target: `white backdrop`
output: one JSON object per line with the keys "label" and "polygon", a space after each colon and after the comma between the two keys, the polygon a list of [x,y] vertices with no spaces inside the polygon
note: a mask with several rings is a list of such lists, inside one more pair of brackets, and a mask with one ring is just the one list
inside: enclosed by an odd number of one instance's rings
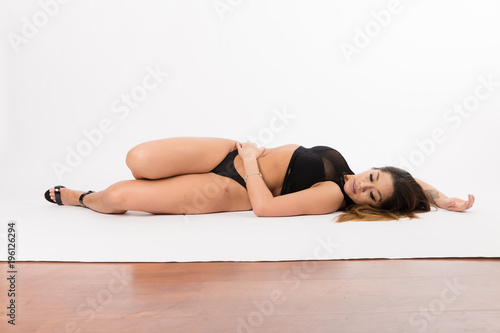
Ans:
{"label": "white backdrop", "polygon": [[142,141],[175,136],[213,136],[244,140],[252,138],[267,148],[294,142],[305,146],[328,145],[340,150],[356,173],[373,166],[394,165],[403,167],[452,196],[466,197],[467,192],[476,194],[478,205],[499,183],[497,175],[500,165],[498,160],[500,88],[500,19],[500,2],[492,1],[273,1],[202,0],[196,1],[123,1],[69,1],[65,0],[15,1],[2,0],[0,9],[1,39],[0,50],[1,164],[1,205],[41,202],[46,189],[57,184],[83,190],[100,190],[114,182],[132,177],[124,163],[126,151]]}

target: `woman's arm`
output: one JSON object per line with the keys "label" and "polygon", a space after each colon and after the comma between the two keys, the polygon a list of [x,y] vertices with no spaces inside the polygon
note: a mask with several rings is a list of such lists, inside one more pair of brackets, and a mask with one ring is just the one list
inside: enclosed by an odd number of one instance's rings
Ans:
{"label": "woman's arm", "polygon": [[274,197],[262,178],[257,161],[258,158],[263,152],[253,144],[248,143],[244,144],[237,143],[239,155],[241,156],[244,165],[245,173],[248,176],[245,180],[248,193],[254,211],[258,216],[257,212],[260,211],[260,207],[266,206]]}
{"label": "woman's arm", "polygon": [[339,187],[334,182],[322,182],[308,189],[285,195],[274,197],[262,178],[259,174],[259,169],[257,159],[266,149],[259,148],[253,143],[237,143],[238,151],[243,161],[246,175],[249,175],[246,180],[247,191],[251,202],[254,213],[258,216],[293,216],[309,214],[324,214],[331,213],[337,210],[341,207],[343,200],[343,195]]}
{"label": "woman's arm", "polygon": [[448,197],[438,190],[425,182],[416,178],[415,179],[418,184],[423,188],[424,192],[430,203],[440,208],[446,209],[452,211],[464,211],[472,207],[474,203],[475,199],[473,195],[469,194],[467,200],[463,200],[458,198],[450,198]]}

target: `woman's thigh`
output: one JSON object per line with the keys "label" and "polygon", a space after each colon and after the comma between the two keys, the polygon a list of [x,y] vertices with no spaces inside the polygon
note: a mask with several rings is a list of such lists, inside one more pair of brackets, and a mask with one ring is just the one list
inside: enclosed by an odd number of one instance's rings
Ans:
{"label": "woman's thigh", "polygon": [[157,140],[142,143],[131,149],[127,155],[127,164],[136,179],[158,179],[170,177],[178,175],[205,173],[209,172],[217,166],[224,158],[227,154],[236,148],[234,140],[220,138],[200,137],[177,137]]}
{"label": "woman's thigh", "polygon": [[199,214],[232,211],[252,210],[251,204],[246,189],[232,179],[211,173],[182,175],[165,179],[151,180],[130,180],[117,183],[107,189],[113,192],[117,202],[120,209],[142,211],[157,214]]}

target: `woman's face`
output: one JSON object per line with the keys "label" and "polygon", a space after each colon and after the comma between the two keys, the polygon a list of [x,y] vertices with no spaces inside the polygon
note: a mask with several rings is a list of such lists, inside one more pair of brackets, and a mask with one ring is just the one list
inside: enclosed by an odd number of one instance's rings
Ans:
{"label": "woman's face", "polygon": [[390,173],[377,170],[368,170],[364,172],[354,175],[345,175],[344,191],[356,204],[365,205],[369,205],[373,207],[380,207],[383,201],[391,197],[394,191],[392,175]]}

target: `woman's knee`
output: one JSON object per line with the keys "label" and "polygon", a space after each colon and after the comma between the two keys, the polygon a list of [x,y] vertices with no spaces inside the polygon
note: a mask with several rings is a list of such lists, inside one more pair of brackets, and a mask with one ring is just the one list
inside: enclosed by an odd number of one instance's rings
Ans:
{"label": "woman's knee", "polygon": [[126,210],[126,205],[129,191],[127,187],[129,181],[122,181],[109,186],[103,193],[102,202],[108,207],[113,209]]}
{"label": "woman's knee", "polygon": [[144,148],[141,144],[136,146],[129,150],[126,156],[126,164],[128,168],[132,171],[133,176],[137,179],[141,179],[145,178],[144,173],[146,165],[147,153]]}

